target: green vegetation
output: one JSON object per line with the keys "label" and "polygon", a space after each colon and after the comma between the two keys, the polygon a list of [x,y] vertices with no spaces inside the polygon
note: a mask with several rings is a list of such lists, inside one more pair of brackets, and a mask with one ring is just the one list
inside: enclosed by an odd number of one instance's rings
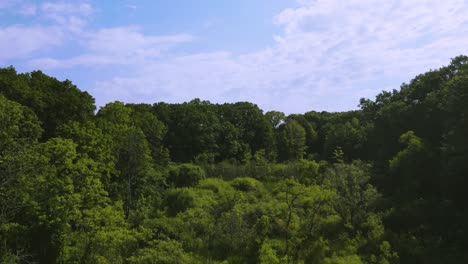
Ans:
{"label": "green vegetation", "polygon": [[94,100],[88,93],[80,91],[69,81],[59,81],[40,72],[18,74],[13,67],[0,69],[0,263],[323,263],[327,264],[468,263],[468,94],[468,56],[458,56],[448,66],[419,75],[398,90],[381,92],[375,100],[361,99],[360,110],[339,113],[317,112],[289,115],[276,111],[265,113],[252,103],[216,104],[196,99],[182,104],[138,104],[110,103],[95,112]]}

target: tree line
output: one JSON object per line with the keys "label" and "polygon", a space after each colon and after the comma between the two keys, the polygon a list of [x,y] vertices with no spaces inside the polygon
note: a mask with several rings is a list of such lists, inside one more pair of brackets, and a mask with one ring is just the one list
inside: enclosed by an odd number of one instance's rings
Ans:
{"label": "tree line", "polygon": [[457,56],[449,65],[417,76],[397,90],[380,92],[374,99],[360,99],[359,110],[343,112],[311,112],[287,115],[278,111],[265,112],[252,102],[215,104],[197,99],[179,104],[131,104],[112,102],[96,110],[94,98],[86,92],[79,90],[70,80],[60,81],[41,72],[19,73],[12,67],[0,69],[0,263],[7,263],[377,263],[468,263],[468,210],[466,190],[468,182],[468,56]]}

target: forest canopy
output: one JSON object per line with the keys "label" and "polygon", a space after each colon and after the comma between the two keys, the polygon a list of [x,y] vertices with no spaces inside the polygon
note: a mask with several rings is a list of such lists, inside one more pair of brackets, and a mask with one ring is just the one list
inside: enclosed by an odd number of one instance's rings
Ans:
{"label": "forest canopy", "polygon": [[132,104],[115,101],[97,109],[94,98],[68,80],[60,81],[39,71],[19,73],[12,67],[0,69],[0,263],[303,263],[348,264],[433,263],[468,263],[468,94],[468,56],[457,56],[448,65],[419,75],[396,90],[382,92],[373,99],[360,99],[359,110],[343,112],[311,112],[287,115],[278,111],[265,112],[252,102],[216,104],[198,99],[178,104],[159,102],[152,104]]}

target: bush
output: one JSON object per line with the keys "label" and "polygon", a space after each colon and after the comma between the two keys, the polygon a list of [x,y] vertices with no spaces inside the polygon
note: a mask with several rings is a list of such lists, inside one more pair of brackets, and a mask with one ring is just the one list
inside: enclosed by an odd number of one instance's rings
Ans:
{"label": "bush", "polygon": [[192,164],[180,164],[182,165],[173,166],[169,171],[167,179],[168,184],[174,187],[193,187],[198,184],[200,180],[205,179],[206,175],[204,170],[200,167]]}

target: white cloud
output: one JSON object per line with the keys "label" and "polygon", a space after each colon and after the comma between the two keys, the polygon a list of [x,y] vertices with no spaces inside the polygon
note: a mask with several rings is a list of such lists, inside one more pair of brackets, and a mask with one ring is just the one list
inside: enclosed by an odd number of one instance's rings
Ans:
{"label": "white cloud", "polygon": [[0,1],[0,8],[13,14],[20,14],[26,16],[36,16],[35,21],[40,21],[43,23],[28,23],[11,25],[4,27],[0,27],[0,48],[3,52],[0,53],[0,64],[4,65],[9,61],[16,59],[24,59],[31,57],[37,56],[40,52],[49,51],[53,48],[58,47],[77,34],[80,35],[87,22],[87,17],[92,14],[93,8],[88,4],[84,2],[65,3],[63,2],[46,2],[38,7],[34,2],[23,0],[8,0],[4,1]]}
{"label": "white cloud", "polygon": [[72,3],[66,2],[46,2],[41,5],[41,10],[43,15],[66,30],[72,33],[81,33],[88,22],[88,18],[94,11],[91,5],[85,2],[76,2]]}
{"label": "white cloud", "polygon": [[87,32],[82,34],[80,42],[86,52],[73,58],[59,60],[51,58],[42,58],[31,60],[29,65],[38,66],[49,69],[54,68],[68,68],[76,66],[122,65],[135,65],[144,64],[151,60],[160,57],[161,53],[176,45],[187,42],[192,41],[192,36],[187,34],[182,34],[159,36],[146,35],[142,33],[141,29],[137,27],[117,27],[113,28],[107,28],[101,29],[95,32]]}
{"label": "white cloud", "polygon": [[13,25],[5,28],[0,28],[0,51],[0,62],[2,65],[4,61],[15,58],[23,58],[29,56],[35,52],[59,45],[63,39],[63,34],[57,27],[31,26]]}
{"label": "white cloud", "polygon": [[123,53],[150,50],[155,46],[161,47],[159,46],[171,45],[186,42],[192,39],[191,35],[183,34],[164,36],[156,36],[146,35],[142,33],[140,28],[136,27],[117,27],[115,28],[106,28],[90,34],[85,38],[88,48],[93,51],[115,53]]}
{"label": "white cloud", "polygon": [[368,96],[370,91],[376,92],[389,86],[379,86],[378,79],[393,79],[395,87],[417,74],[447,63],[449,58],[468,51],[468,28],[466,24],[468,16],[468,3],[462,0],[394,1],[356,0],[351,1],[331,0],[301,1],[300,7],[283,10],[275,19],[275,23],[284,28],[284,33],[274,37],[276,43],[270,48],[237,56],[226,53],[213,53],[167,59],[163,61],[148,61],[140,67],[136,75],[98,82],[94,90],[102,103],[122,94],[121,100],[127,100],[152,102],[160,100],[181,101],[199,97],[217,102],[244,100],[252,101],[267,109],[279,109],[288,112],[302,112],[313,109],[343,110],[357,106],[359,96]]}
{"label": "white cloud", "polygon": [[56,2],[46,2],[41,5],[41,7],[42,11],[48,13],[56,14],[60,14],[87,16],[93,13],[94,10],[90,4],[83,2],[78,3]]}

